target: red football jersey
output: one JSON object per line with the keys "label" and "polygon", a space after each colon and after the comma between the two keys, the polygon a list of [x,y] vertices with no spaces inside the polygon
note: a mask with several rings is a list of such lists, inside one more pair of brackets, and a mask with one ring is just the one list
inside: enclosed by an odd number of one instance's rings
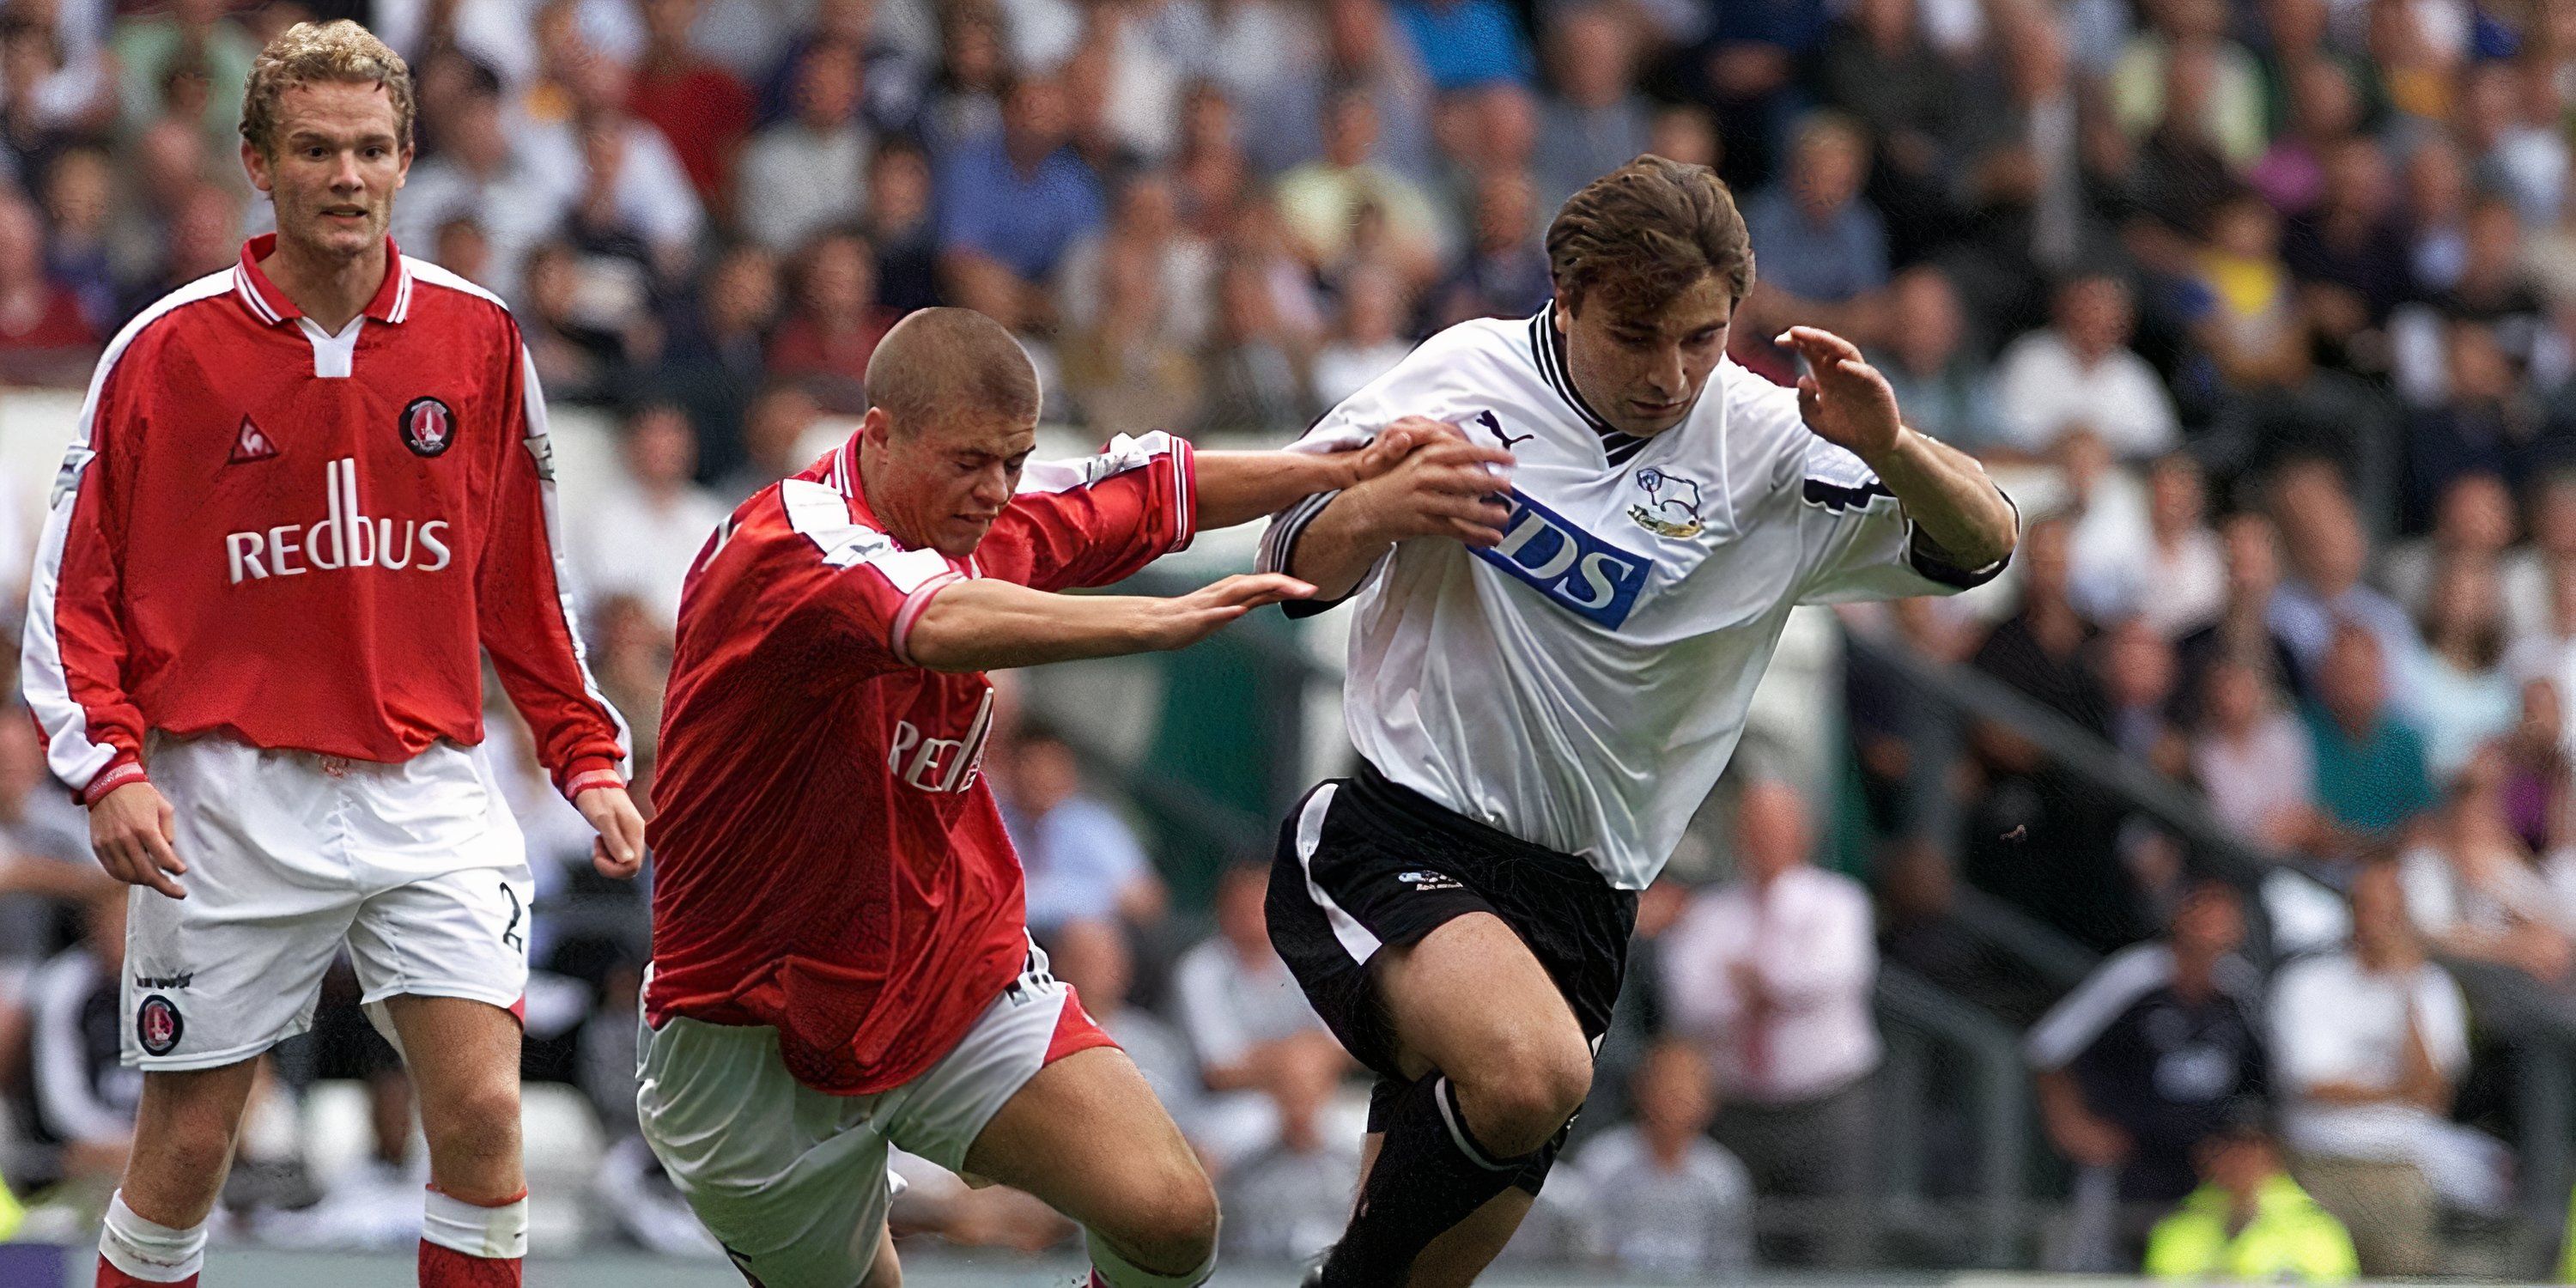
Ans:
{"label": "red football jersey", "polygon": [[587,672],[565,594],[544,406],[517,327],[499,300],[448,271],[389,252],[385,283],[364,312],[335,337],[301,314],[258,268],[274,236],[248,242],[237,265],[172,292],[126,326],[100,359],[56,488],[33,579],[21,672],[55,774],[87,800],[145,775],[140,757],[147,728],[182,736],[217,731],[251,744],[384,762],[407,760],[441,738],[470,746],[483,738],[480,650],[488,649],[509,695],[533,729],[540,757],[567,793],[620,781],[625,729]]}
{"label": "red football jersey", "polygon": [[902,546],[871,516],[858,483],[856,439],[742,504],[702,552],[685,585],[653,790],[653,968],[647,1014],[778,1028],[785,1065],[803,1084],[835,1094],[873,1094],[915,1078],[951,1048],[1020,969],[1026,950],[1022,870],[977,765],[992,718],[993,690],[984,675],[935,672],[909,664],[905,635],[935,593],[962,578],[993,577],[1047,591],[1116,582],[1192,538],[1196,516],[1189,444],[1163,434],[1115,441],[1101,457],[1028,466],[1019,490],[970,560]]}

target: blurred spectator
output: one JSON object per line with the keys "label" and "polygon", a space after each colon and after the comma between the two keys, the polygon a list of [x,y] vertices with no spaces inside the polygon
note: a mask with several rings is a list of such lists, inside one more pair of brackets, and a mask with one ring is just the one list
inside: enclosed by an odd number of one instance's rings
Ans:
{"label": "blurred spectator", "polygon": [[699,56],[691,41],[691,27],[702,9],[699,0],[640,0],[647,41],[625,101],[626,109],[659,129],[668,140],[701,201],[721,215],[728,210],[735,154],[752,123],[755,104],[749,90],[728,70]]}
{"label": "blurred spectator", "polygon": [[1335,332],[1315,357],[1312,381],[1317,404],[1324,409],[1334,407],[1401,361],[1415,346],[1404,337],[1405,292],[1400,279],[1384,269],[1362,268],[1344,278],[1340,312]]}
{"label": "blurred spectator", "polygon": [[[629,782],[640,800],[648,800],[658,751],[658,733],[672,658],[674,625],[663,604],[630,588],[595,595],[589,615],[593,673],[602,693],[626,720],[630,730]],[[528,797],[517,810],[534,856],[554,837],[555,877],[582,880],[589,869],[590,837],[581,831],[585,821],[541,793],[548,784],[532,753],[526,760]],[[550,937],[542,924],[532,949],[542,947]],[[539,876],[539,898],[551,893],[546,876]],[[713,530],[712,522],[697,544],[702,549]]]}
{"label": "blurred spectator", "polygon": [[2159,1221],[2149,1238],[2144,1273],[2166,1281],[2346,1283],[2359,1273],[2352,1237],[2340,1221],[2317,1204],[2288,1172],[2260,1104],[2241,1105],[2220,1130],[2193,1151],[2202,1185],[2185,1200],[2181,1209]]}
{"label": "blurred spectator", "polygon": [[2548,876],[2517,834],[2506,795],[2508,764],[2501,749],[2482,750],[2453,784],[2440,811],[2401,857],[2399,868],[2409,920],[2431,946],[2453,957],[2494,962],[2518,969],[2545,984],[2563,983],[2576,959],[2569,936],[2576,931],[2576,908],[2566,897],[2566,853],[2551,855]]}
{"label": "blurred spectator", "polygon": [[2150,25],[2132,37],[2111,72],[2109,87],[2113,108],[2123,129],[2139,137],[2172,120],[2172,67],[2175,62],[2198,58],[2208,61],[2207,87],[2198,94],[2191,125],[2208,134],[2232,167],[2249,167],[2262,156],[2267,135],[2267,107],[2260,67],[2245,47],[2228,38],[2229,12],[2224,0],[2164,0],[2144,8]]}
{"label": "blurred spectator", "polygon": [[261,47],[227,16],[225,0],[171,0],[165,11],[120,17],[110,48],[116,66],[121,69],[118,95],[125,123],[136,126],[160,114],[169,80],[175,74],[185,74],[204,82],[193,123],[210,137],[230,142],[252,65]]}
{"label": "blurred spectator", "polygon": [[1042,323],[1053,313],[1043,285],[1073,242],[1103,220],[1103,202],[1093,169],[1065,144],[1070,134],[1064,87],[1045,76],[1024,76],[1013,83],[1004,100],[1000,127],[963,142],[939,160],[936,177],[942,268],[955,300],[1017,328]]}
{"label": "blurred spectator", "polygon": [[2112,746],[2170,779],[2183,779],[2190,770],[2189,746],[2172,718],[2176,674],[2172,645],[2141,618],[2129,617],[2105,630],[2098,646],[2098,667],[2107,705]]}
{"label": "blurred spectator", "polygon": [[100,339],[84,315],[80,300],[47,274],[43,225],[38,211],[24,197],[0,193],[0,378],[37,383],[70,383],[97,358]]}
{"label": "blurred spectator", "polygon": [[1085,790],[1076,753],[1060,733],[1040,725],[1025,725],[998,751],[996,785],[1008,807],[1005,815],[1026,871],[1027,925],[1043,943],[1059,927],[1075,922],[1150,924],[1159,919],[1167,902],[1163,885],[1130,827],[1096,796]]}
{"label": "blurred spectator", "polygon": [[2571,167],[2568,145],[2561,131],[2562,96],[2552,71],[2540,60],[2512,61],[2497,59],[2476,63],[2468,69],[2458,126],[2480,184],[2507,197],[2525,222],[2537,227],[2556,220]]}
{"label": "blurred spectator", "polygon": [[1204,430],[1261,430],[1276,433],[1296,430],[1311,421],[1315,410],[1306,382],[1306,356],[1304,342],[1286,328],[1265,274],[1256,262],[1238,256],[1220,267],[1216,281],[1218,315],[1201,359],[1202,400],[1198,424]]}
{"label": "blurred spectator", "polygon": [[1869,168],[1868,146],[1856,124],[1837,113],[1816,113],[1803,120],[1796,131],[1785,177],[1745,202],[1743,216],[1754,245],[1760,248],[1760,273],[1747,305],[1759,320],[1753,328],[1767,341],[1777,323],[1821,326],[1867,345],[1881,339],[1883,296],[1889,277],[1887,229],[1862,194]]}
{"label": "blurred spectator", "polygon": [[2413,291],[2426,296],[2445,291],[2460,280],[2466,256],[2465,221],[2469,187],[2461,157],[2455,145],[2445,135],[2433,133],[2419,136],[2400,159],[2404,234],[2407,240],[2406,263]]}
{"label": "blurred spectator", "polygon": [[1758,779],[1745,783],[1736,807],[1737,880],[1700,893],[1669,937],[1662,963],[1665,1007],[1675,1032],[1698,1043],[1717,1072],[1726,1102],[1716,1121],[1716,1137],[1748,1166],[1762,1199],[1806,1200],[1796,1260],[1866,1263],[1874,1254],[1870,1219],[1859,1207],[1872,1176],[1873,1073],[1882,1054],[1872,1012],[1876,956],[1868,894],[1848,877],[1815,867],[1806,807],[1794,788],[1780,780]]}
{"label": "blurred spectator", "polygon": [[929,161],[919,147],[899,137],[881,140],[870,157],[861,229],[876,249],[880,303],[900,314],[939,303],[936,228],[932,218],[933,181]]}
{"label": "blurred spectator", "polygon": [[2465,1002],[2447,971],[2426,960],[2409,924],[2397,869],[2391,862],[2366,863],[2352,880],[2352,946],[2344,950],[2291,962],[2275,978],[2270,1016],[2275,1071],[2287,1104],[2282,1122],[2294,1173],[2311,1194],[2353,1231],[2362,1273],[2375,1277],[2426,1275],[2440,1264],[2437,1217],[2442,1204],[2494,1202],[2500,1151],[2492,1141],[2446,1121],[2454,1090],[2469,1060]]}
{"label": "blurred spectator", "polygon": [[1890,288],[1887,335],[1871,359],[1895,391],[1909,427],[1966,451],[1979,452],[1998,438],[2001,426],[1993,379],[1987,367],[1968,343],[1961,303],[1949,275],[1937,267],[1923,264],[1897,275]]}
{"label": "blurred spectator", "polygon": [[1586,1141],[1571,1161],[1595,1196],[1592,1231],[1602,1253],[1621,1273],[1680,1281],[1739,1281],[1752,1268],[1753,1184],[1743,1164],[1705,1136],[1715,1116],[1715,1085],[1706,1059],[1688,1042],[1669,1039],[1652,1046],[1632,1079],[1633,1121],[1605,1130]]}
{"label": "blurred spectator", "polygon": [[1352,247],[1354,231],[1369,211],[1382,221],[1390,265],[1412,282],[1427,282],[1435,273],[1448,240],[1428,196],[1414,182],[1376,161],[1377,111],[1373,97],[1354,87],[1332,93],[1325,105],[1322,155],[1282,175],[1277,184],[1278,212],[1299,254],[1318,267],[1341,264]]}
{"label": "blurred spectator", "polygon": [[771,375],[803,381],[829,409],[849,416],[866,411],[864,387],[868,363],[879,340],[898,318],[877,303],[872,249],[856,233],[829,231],[814,238],[804,250],[793,272],[794,304],[768,345],[768,365]]}
{"label": "blurred spectator", "polygon": [[2318,800],[2333,822],[2368,837],[2385,837],[2435,801],[2420,736],[2397,719],[2389,708],[2387,671],[2377,639],[2361,626],[2345,625],[2336,628],[2314,674],[2315,698],[2306,715],[2316,770]]}
{"label": "blurred spectator", "polygon": [[120,1050],[126,1012],[121,991],[128,893],[123,887],[98,890],[84,902],[85,930],[81,943],[46,962],[29,981],[29,1062],[32,1073],[32,1123],[37,1138],[54,1155],[55,1174],[87,1192],[81,1201],[100,1200],[123,1172],[142,1088],[141,1073],[121,1065]]}
{"label": "blurred spectator", "polygon": [[2387,355],[2358,352],[2411,289],[2406,237],[2399,224],[2389,162],[2378,144],[2365,136],[2338,141],[2323,154],[2320,199],[2307,213],[2293,216],[2283,233],[2282,256],[2299,284],[2303,302],[2329,345],[2340,348],[2346,361],[2358,366],[2384,365]]}
{"label": "blurred spectator", "polygon": [[1720,174],[1732,186],[1749,192],[1770,177],[1791,129],[1791,115],[1805,102],[1806,94],[1794,81],[1801,64],[1819,48],[1828,26],[1828,10],[1823,0],[1758,0],[1754,3],[1718,6],[1707,10],[1706,42],[1699,50],[1709,107],[1715,112],[1718,135],[1728,141]]}
{"label": "blurred spectator", "polygon": [[[1271,1145],[1283,1129],[1277,1079],[1306,1077],[1315,1053],[1327,1054],[1335,1071],[1347,1062],[1270,944],[1264,908],[1271,866],[1266,861],[1235,864],[1221,876],[1215,898],[1216,933],[1184,953],[1172,971],[1174,1006],[1182,1029],[1197,1056],[1199,1077],[1207,1092],[1197,1138],[1220,1172]],[[1344,1174],[1346,1187],[1357,1173]]]}
{"label": "blurred spectator", "polygon": [[791,382],[772,382],[756,393],[743,417],[741,464],[717,479],[710,489],[722,503],[736,504],[762,488],[798,472],[811,462],[803,445],[822,415],[822,408],[810,392]]}
{"label": "blurred spectator", "polygon": [[2248,192],[2225,200],[2211,213],[2210,243],[2197,254],[2186,287],[2188,298],[2183,306],[2198,346],[2213,361],[2219,378],[2234,389],[2251,390],[2292,387],[2305,382],[2309,367],[2308,335],[2292,287],[2292,278],[2278,256],[2278,216],[2258,197]]}
{"label": "blurred spectator", "polygon": [[1221,1227],[1227,1255],[1277,1261],[1308,1262],[1331,1247],[1347,1223],[1363,1156],[1360,1133],[1337,1129],[1327,1109],[1345,1061],[1329,1043],[1298,1044],[1281,1050],[1266,1080],[1277,1123],[1275,1141],[1222,1167],[1220,1192],[1228,1218]]}
{"label": "blurred spectator", "polygon": [[2210,662],[2198,692],[2197,730],[2190,753],[2193,772],[2217,820],[2250,842],[2277,851],[2306,849],[2316,840],[2315,774],[2309,730],[2293,715],[2261,662],[2222,654]]}
{"label": "blurred spectator", "polygon": [[1397,0],[1391,8],[1436,87],[1442,91],[1479,86],[1496,81],[1526,81],[1533,71],[1533,58],[1514,10],[1499,0]]}
{"label": "blurred spectator", "polygon": [[[1169,264],[1151,239],[1120,237],[1103,240],[1066,273],[1068,314],[1078,301],[1085,316],[1069,325],[1060,351],[1063,389],[1085,425],[1099,437],[1197,423],[1198,375],[1196,345],[1185,339],[1176,314],[1189,298],[1169,289]],[[1197,279],[1203,293],[1205,264]]]}
{"label": "blurred spectator", "polygon": [[[2117,849],[2121,811],[2077,782],[2033,745],[1999,723],[1977,722],[1970,739],[1984,784],[1965,820],[1961,866],[1972,882],[2072,937],[2107,953],[2143,935],[2143,914],[2136,885]],[[2022,572],[2022,601],[2015,614],[1995,627],[1969,663],[2101,737],[2111,734],[2110,700],[2088,658],[2096,630],[2069,599],[2068,523],[2061,517],[2043,517],[2028,523],[2015,559]],[[2034,866],[2027,857],[2031,845],[2046,846],[2053,863]]]}
{"label": "blurred spectator", "polygon": [[241,203],[231,192],[209,183],[192,181],[169,197],[169,216],[156,251],[157,257],[144,267],[124,297],[122,310],[130,316],[182,286],[208,274],[222,271],[237,261],[241,246]]}
{"label": "blurred spectator", "polygon": [[1553,92],[1542,105],[1535,166],[1536,200],[1540,210],[1549,216],[1584,185],[1650,149],[1652,107],[1634,88],[1639,39],[1633,19],[1609,4],[1587,3],[1556,13],[1548,32],[1548,65]]}
{"label": "blurred spectator", "polygon": [[777,258],[763,247],[747,243],[730,247],[714,258],[700,284],[695,315],[685,318],[656,382],[657,391],[687,407],[700,433],[701,472],[722,478],[740,467],[746,448],[743,417],[768,378],[768,333],[780,309],[781,291]]}
{"label": "blurred spectator", "polygon": [[646,403],[626,413],[622,426],[622,476],[593,500],[572,552],[582,588],[594,609],[609,596],[630,596],[644,603],[653,621],[667,629],[676,619],[681,586],[687,572],[728,510],[718,499],[693,481],[696,446],[686,411],[671,403]]}
{"label": "blurred spectator", "polygon": [[604,301],[583,276],[577,252],[559,241],[534,247],[524,263],[524,304],[517,314],[531,361],[549,398],[572,402],[607,402],[615,396],[643,346],[631,331],[611,328],[626,314],[624,294],[612,287]]}
{"label": "blurred spectator", "polygon": [[2467,318],[2435,329],[2448,377],[2431,404],[2417,409],[2407,430],[2404,465],[2405,487],[2398,521],[2409,529],[2420,527],[2446,489],[2462,475],[2492,473],[2518,485],[2548,463],[2552,448],[2544,439],[2543,408],[2517,380],[2513,359],[2504,349],[2495,325]]}
{"label": "blurred spectator", "polygon": [[109,336],[123,319],[118,307],[118,284],[111,242],[116,173],[110,154],[97,147],[72,147],[55,156],[45,171],[42,200],[47,228],[46,272],[74,295],[92,332]]}
{"label": "blurred spectator", "polygon": [[2176,452],[2156,459],[2146,470],[2147,494],[2135,540],[2090,540],[2098,501],[2091,501],[2077,542],[2075,577],[2086,611],[2099,618],[2136,614],[2161,637],[2176,640],[2208,624],[2219,613],[2226,596],[2226,573],[2220,538],[2206,526],[2203,475],[2195,459]]}
{"label": "blurred spectator", "polygon": [[[2498,475],[2482,472],[2459,475],[2444,488],[2433,512],[2433,531],[2426,537],[2394,544],[2380,560],[2380,579],[2393,599],[2409,612],[2422,615],[2438,567],[2459,559],[2482,563],[2502,559],[2515,539],[2516,519],[2512,494]],[[2542,586],[2526,581],[2530,589],[2543,590]]]}
{"label": "blurred spectator", "polygon": [[2531,491],[2527,546],[2500,552],[2506,607],[2511,634],[2517,639],[2569,634],[2557,626],[2558,617],[2556,587],[2564,570],[2576,566],[2576,473],[2558,469],[2542,477]]}
{"label": "blurred spectator", "polygon": [[793,115],[759,131],[745,145],[734,181],[738,191],[734,201],[744,233],[776,253],[787,253],[824,227],[852,223],[866,206],[872,142],[857,113],[863,84],[859,49],[846,43],[815,43],[800,53],[794,81]]}
{"label": "blurred spectator", "polygon": [[2502,606],[2493,561],[2470,553],[2446,557],[2436,570],[2419,619],[2424,646],[2400,660],[2396,705],[2401,717],[2424,740],[2427,768],[2437,782],[2448,782],[2484,742],[2511,729],[2520,709],[2519,685],[2502,665],[2506,640]]}
{"label": "blurred spectator", "polygon": [[2166,453],[2178,445],[2175,413],[2167,392],[2149,365],[2127,348],[2134,318],[2127,284],[2107,274],[2076,277],[2058,289],[2054,326],[2022,336],[2005,349],[1997,365],[2003,446],[2028,455],[2045,455],[2069,434],[2081,430],[2095,434],[2121,458],[2137,459]]}
{"label": "blurred spectator", "polygon": [[2122,1228],[2115,1211],[2121,1205],[2171,1206],[2193,1190],[2193,1152],[2221,1126],[2223,1112],[2238,1098],[2266,1094],[2266,1062],[2260,1028],[2261,978],[2237,953],[2245,936],[2240,898],[2231,886],[2205,879],[2191,886],[2176,911],[2167,940],[2136,945],[2112,956],[2029,1031],[2023,1048],[2036,1076],[2041,1121],[2053,1146],[2079,1168],[2075,1218],[2088,1244],[2058,1269],[2109,1270],[2130,1260],[2114,1250],[2135,1247],[2143,1227]]}
{"label": "blurred spectator", "polygon": [[431,251],[437,230],[452,220],[471,217],[482,231],[490,251],[487,287],[511,300],[523,300],[520,274],[524,257],[535,245],[554,235],[570,210],[577,191],[577,177],[544,169],[515,144],[503,111],[501,82],[490,71],[477,67],[450,115],[440,122],[440,150],[413,165],[396,206],[394,234],[397,244]]}
{"label": "blurred spectator", "polygon": [[2361,581],[2369,556],[2369,543],[2354,503],[2334,465],[2312,459],[2284,467],[2272,484],[2273,511],[2293,575],[2275,590],[2267,610],[2270,628],[2284,640],[2302,671],[2300,684],[2307,687],[2339,625],[2355,625],[2373,635],[2389,684],[2397,682],[2397,668],[2416,646],[2415,628],[2400,607]]}
{"label": "blurred spectator", "polygon": [[1436,291],[1438,322],[1443,326],[1478,317],[1526,317],[1552,298],[1553,284],[1548,258],[1541,241],[1543,230],[1528,178],[1516,172],[1497,170],[1486,173],[1478,183],[1470,245],[1445,284]]}
{"label": "blurred spectator", "polygon": [[[2314,211],[2326,193],[2328,158],[2335,147],[2352,137],[2362,118],[2364,104],[2350,73],[2335,59],[2307,54],[2281,65],[2278,89],[2288,95],[2285,126],[2273,136],[2261,159],[2247,173],[2248,181],[2264,201],[2285,218],[2296,218]],[[2306,0],[2285,7],[2294,10],[2322,8]]]}

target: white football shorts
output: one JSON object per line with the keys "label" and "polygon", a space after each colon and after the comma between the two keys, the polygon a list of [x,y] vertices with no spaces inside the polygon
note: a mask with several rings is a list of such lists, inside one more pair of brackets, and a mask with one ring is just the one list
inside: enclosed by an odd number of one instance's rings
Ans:
{"label": "white football shorts", "polygon": [[942,1059],[913,1081],[872,1096],[835,1096],[796,1082],[779,1055],[774,1027],[714,1025],[676,1015],[639,1033],[639,1118],[643,1134],[680,1192],[750,1282],[763,1288],[853,1288],[870,1270],[895,1188],[888,1169],[889,1143],[961,1174],[972,1143],[1000,1108],[1044,1066],[1077,1050],[1114,1044],[1083,1011],[1071,988],[1050,976],[1043,953],[1032,947],[1029,965]]}
{"label": "white football shorts", "polygon": [[405,763],[381,763],[259,748],[215,735],[182,740],[155,736],[147,752],[152,781],[175,810],[175,851],[188,866],[180,901],[139,885],[131,891],[123,988],[123,1062],[149,1071],[213,1068],[250,1058],[310,1027],[325,972],[345,944],[371,1016],[384,1028],[380,1003],[398,994],[467,998],[518,1012],[525,989],[532,880],[522,838],[482,750],[439,742]]}

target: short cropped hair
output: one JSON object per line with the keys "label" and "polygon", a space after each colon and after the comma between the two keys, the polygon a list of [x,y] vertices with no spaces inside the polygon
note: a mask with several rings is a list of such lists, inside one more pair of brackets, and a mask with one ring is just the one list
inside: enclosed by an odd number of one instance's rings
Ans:
{"label": "short cropped hair", "polygon": [[1755,260],[1745,224],[1728,187],[1711,169],[1647,154],[1592,182],[1567,201],[1547,230],[1546,249],[1557,298],[1571,312],[1598,290],[1620,313],[1651,313],[1709,274],[1715,274],[1738,302],[1751,290]]}
{"label": "short cropped hair", "polygon": [[359,23],[344,19],[324,23],[298,22],[277,36],[257,56],[247,82],[239,130],[244,138],[264,156],[275,156],[278,106],[282,93],[294,86],[321,83],[370,83],[384,86],[395,112],[397,141],[406,151],[413,146],[416,103],[411,73],[404,59]]}
{"label": "short cropped hair", "polygon": [[896,435],[910,435],[942,419],[960,415],[996,417],[1033,426],[1040,412],[1041,392],[1035,369],[1026,352],[1002,325],[981,313],[965,308],[943,307],[916,310],[890,329],[872,353],[865,372],[865,391],[870,403],[886,412]]}

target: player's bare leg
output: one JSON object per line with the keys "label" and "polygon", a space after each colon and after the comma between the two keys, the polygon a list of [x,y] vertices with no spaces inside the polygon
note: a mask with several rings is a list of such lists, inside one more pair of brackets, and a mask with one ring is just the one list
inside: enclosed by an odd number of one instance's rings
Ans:
{"label": "player's bare leg", "polygon": [[205,1222],[221,1190],[256,1071],[256,1059],[206,1070],[146,1072],[136,1117],[134,1149],[102,1230],[100,1288],[125,1288],[129,1285],[195,1285],[206,1239]]}
{"label": "player's bare leg", "polygon": [[1398,1101],[1367,1175],[1351,1226],[1326,1262],[1322,1278],[1328,1284],[1468,1283],[1499,1251],[1529,1206],[1515,1186],[1588,1095],[1592,1072],[1591,1046],[1555,982],[1510,927],[1488,912],[1452,918],[1411,946],[1384,948],[1370,964],[1379,997],[1396,1036],[1399,1071],[1417,1080]]}
{"label": "player's bare leg", "polygon": [[877,1246],[869,1270],[856,1288],[900,1288],[903,1278],[899,1260],[890,1228],[881,1227]]}
{"label": "player's bare leg", "polygon": [[1096,1278],[1112,1288],[1184,1288],[1204,1282],[1214,1267],[1218,1213],[1213,1188],[1190,1147],[1126,1054],[1113,1047],[1096,1047],[1073,1053],[1046,1066],[1003,1105],[967,1152],[967,1171],[1027,1191],[1087,1228]]}
{"label": "player's bare leg", "polygon": [[484,1002],[458,998],[397,995],[385,1003],[413,1081],[429,1151],[432,1178],[419,1254],[419,1281],[423,1288],[478,1288],[521,1283],[520,1263],[525,1251],[527,1216],[519,1105],[521,1027],[509,1012]]}

